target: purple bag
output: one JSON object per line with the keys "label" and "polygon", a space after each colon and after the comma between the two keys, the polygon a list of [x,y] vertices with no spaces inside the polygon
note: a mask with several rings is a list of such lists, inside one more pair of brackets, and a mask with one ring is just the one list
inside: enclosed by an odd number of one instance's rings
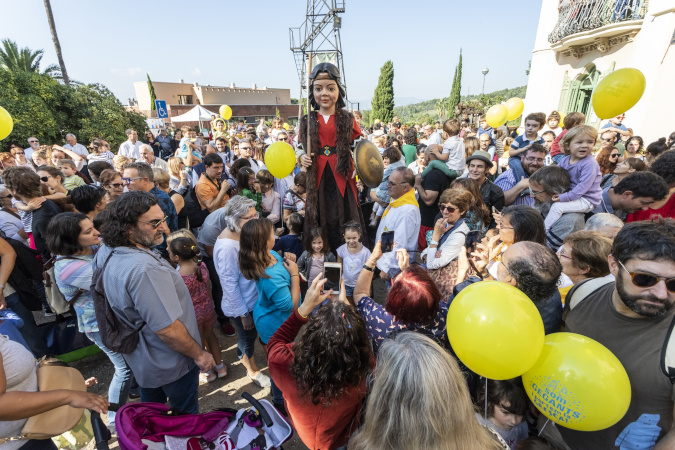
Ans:
{"label": "purple bag", "polygon": [[235,417],[236,411],[230,410],[214,411],[201,414],[175,415],[170,415],[168,406],[163,404],[146,402],[148,403],[129,403],[119,408],[116,417],[116,426],[118,437],[118,442],[121,450],[128,450],[147,449],[147,446],[142,443],[142,439],[163,443],[165,436],[201,436],[208,441],[214,441],[220,433],[226,429],[230,421]]}

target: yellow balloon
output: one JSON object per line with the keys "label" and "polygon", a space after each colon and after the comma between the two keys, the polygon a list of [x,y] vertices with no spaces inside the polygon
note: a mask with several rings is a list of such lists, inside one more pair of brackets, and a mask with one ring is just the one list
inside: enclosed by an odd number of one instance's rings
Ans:
{"label": "yellow balloon", "polygon": [[531,368],[539,358],[544,342],[544,326],[539,312],[533,303],[523,292],[508,284],[495,281],[486,281],[473,284],[462,290],[452,302],[448,312],[447,327],[448,338],[457,357],[470,369],[476,373],[487,378],[498,380],[510,379],[521,375]]}
{"label": "yellow balloon", "polygon": [[282,141],[278,141],[269,146],[265,153],[265,163],[270,173],[277,178],[283,178],[289,175],[294,169],[296,162],[295,153],[292,147],[287,143]]}
{"label": "yellow balloon", "polygon": [[284,123],[283,126],[284,129],[287,130],[289,129],[289,125],[288,123]]}
{"label": "yellow balloon", "polygon": [[508,115],[508,111],[506,107],[500,104],[501,105],[495,105],[490,108],[486,114],[486,121],[488,125],[494,128],[497,128],[506,123]]}
{"label": "yellow balloon", "polygon": [[223,119],[228,120],[230,119],[232,115],[232,111],[230,107],[227,105],[222,105],[219,109],[220,114]]}
{"label": "yellow balloon", "polygon": [[505,106],[507,110],[507,120],[514,120],[521,116],[524,109],[524,104],[521,98],[514,97],[506,101]]}
{"label": "yellow balloon", "polygon": [[605,429],[617,423],[627,412],[631,399],[631,386],[627,373],[619,360],[605,347],[593,339],[574,333],[554,333],[546,337],[544,347],[539,360],[522,377],[526,392],[536,407],[550,420],[567,428],[582,431],[595,431]]}
{"label": "yellow balloon", "polygon": [[0,140],[5,139],[12,132],[13,128],[13,121],[9,113],[2,107],[0,107]]}
{"label": "yellow balloon", "polygon": [[646,87],[646,80],[642,72],[637,69],[629,68],[625,68],[614,71],[602,79],[595,89],[592,96],[592,105],[596,115],[602,119],[608,119],[624,113],[634,106],[641,99]]}

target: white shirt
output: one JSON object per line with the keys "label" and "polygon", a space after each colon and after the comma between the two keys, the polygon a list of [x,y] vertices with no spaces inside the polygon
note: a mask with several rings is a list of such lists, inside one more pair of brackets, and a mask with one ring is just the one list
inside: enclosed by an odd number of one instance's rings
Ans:
{"label": "white shirt", "polygon": [[448,168],[459,172],[464,170],[466,167],[466,163],[465,146],[462,139],[457,135],[448,138],[444,143],[442,153],[449,155],[446,164]]}
{"label": "white shirt", "polygon": [[32,154],[34,150],[33,148],[29,146],[29,147],[24,149],[24,153],[26,160],[31,161],[32,161]]}
{"label": "white shirt", "polygon": [[65,144],[63,147],[76,153],[81,156],[82,156],[86,159],[89,155],[89,153],[86,147],[79,143],[76,143],[73,147],[69,144]]}
{"label": "white shirt", "polygon": [[[453,231],[443,243],[440,248],[427,247],[422,254],[426,256],[426,261],[427,269],[438,269],[444,267],[453,260],[458,257],[460,251],[464,248],[464,244],[466,239],[466,234],[470,231],[466,223],[462,223],[457,229]],[[436,259],[436,253],[439,249],[441,252],[441,256]]]}
{"label": "white shirt", "polygon": [[442,141],[441,134],[437,132],[433,132],[426,141],[427,146],[434,145],[441,145]]}
{"label": "white shirt", "polygon": [[239,269],[238,257],[240,248],[240,242],[226,238],[218,238],[214,244],[213,253],[214,265],[220,279],[223,293],[222,299],[220,299],[223,312],[227,317],[239,317],[252,311],[258,299],[258,295],[255,281],[244,278]]}
{"label": "white shirt", "polygon": [[544,133],[548,131],[552,131],[555,135],[557,137],[563,130],[559,125],[556,129],[551,129],[548,124],[544,126],[544,128],[537,134],[541,137],[543,134]]}
{"label": "white shirt", "polygon": [[[383,217],[378,227],[375,242],[381,239],[382,232],[394,230],[394,238],[395,246],[392,251],[384,254],[378,261],[377,266],[381,270],[387,272],[398,269],[398,263],[396,257],[396,249],[406,248],[409,253],[417,251],[419,229],[421,224],[421,217],[419,208],[414,205],[406,204],[396,208],[390,208],[386,216]],[[411,255],[411,259],[415,259],[415,255]]]}
{"label": "white shirt", "polygon": [[155,157],[153,162],[151,166],[153,168],[158,168],[163,169],[168,171],[168,163],[162,159]]}
{"label": "white shirt", "polygon": [[142,143],[138,140],[134,143],[128,140],[120,145],[119,149],[118,154],[137,160],[141,159],[140,158],[140,154],[139,150]]}

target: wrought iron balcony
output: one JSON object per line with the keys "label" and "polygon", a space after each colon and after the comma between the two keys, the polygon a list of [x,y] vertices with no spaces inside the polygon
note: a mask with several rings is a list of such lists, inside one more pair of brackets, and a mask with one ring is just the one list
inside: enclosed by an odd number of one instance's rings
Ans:
{"label": "wrought iron balcony", "polygon": [[558,20],[553,30],[549,35],[548,40],[551,44],[556,44],[567,37],[577,33],[589,31],[603,27],[607,25],[623,22],[642,20],[647,12],[648,0],[560,0]]}

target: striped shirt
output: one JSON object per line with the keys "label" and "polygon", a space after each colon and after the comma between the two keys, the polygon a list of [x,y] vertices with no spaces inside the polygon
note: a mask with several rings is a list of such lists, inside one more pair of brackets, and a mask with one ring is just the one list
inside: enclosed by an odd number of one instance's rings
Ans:
{"label": "striped shirt", "polygon": [[[54,265],[55,279],[57,286],[68,302],[69,302],[80,288],[86,290],[81,294],[73,305],[77,316],[79,331],[85,333],[98,332],[99,330],[94,308],[93,299],[90,290],[92,281],[93,267],[92,265],[93,255],[84,255],[72,257],[59,257]],[[94,251],[96,251],[98,246],[94,246]]]}
{"label": "striped shirt", "polygon": [[[509,169],[501,175],[495,180],[495,184],[502,189],[502,190],[506,195],[506,192],[514,187],[518,183],[515,179],[514,173],[512,169]],[[526,188],[520,194],[511,204],[506,206],[515,205],[521,205],[534,206],[534,200],[529,194],[530,190]]]}

